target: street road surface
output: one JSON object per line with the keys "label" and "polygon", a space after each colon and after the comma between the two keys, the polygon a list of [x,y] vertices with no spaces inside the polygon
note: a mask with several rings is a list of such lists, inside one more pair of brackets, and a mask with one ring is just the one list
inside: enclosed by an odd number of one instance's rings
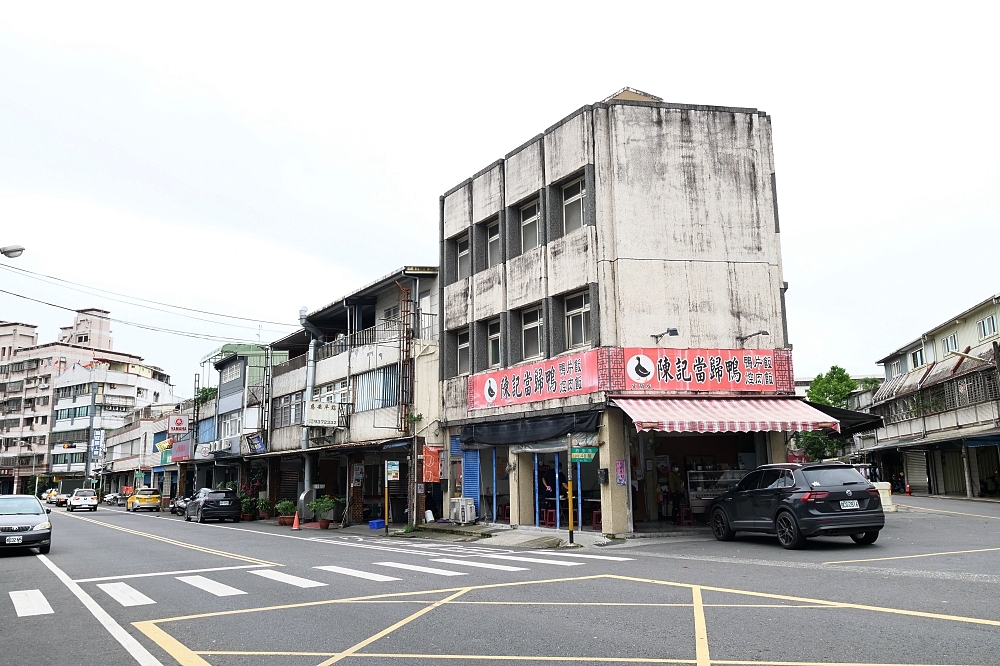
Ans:
{"label": "street road surface", "polygon": [[54,541],[49,557],[29,551],[0,553],[0,664],[63,666],[69,664],[195,666],[361,664],[368,666],[412,664],[633,664],[984,664],[1000,664],[1000,504],[898,497],[905,510],[887,516],[887,525],[876,545],[859,547],[846,538],[811,540],[803,551],[784,551],[772,537],[745,537],[730,543],[717,542],[701,529],[680,537],[634,540],[606,547],[555,551],[491,547],[488,540],[473,543],[288,529],[260,523],[195,524],[163,513],[129,513],[110,507],[82,514],[53,509]]}

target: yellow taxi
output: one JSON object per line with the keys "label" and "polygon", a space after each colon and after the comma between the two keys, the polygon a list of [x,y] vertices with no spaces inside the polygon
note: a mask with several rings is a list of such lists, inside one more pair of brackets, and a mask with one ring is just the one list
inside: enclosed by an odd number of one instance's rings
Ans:
{"label": "yellow taxi", "polygon": [[126,499],[126,510],[135,512],[141,509],[145,509],[159,512],[161,509],[161,498],[160,491],[155,488],[141,488]]}

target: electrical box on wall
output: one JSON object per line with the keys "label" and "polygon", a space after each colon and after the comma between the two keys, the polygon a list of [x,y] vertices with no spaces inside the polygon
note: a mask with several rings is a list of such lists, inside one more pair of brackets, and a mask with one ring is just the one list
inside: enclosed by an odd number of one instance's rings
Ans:
{"label": "electrical box on wall", "polygon": [[608,485],[609,481],[609,470],[606,468],[598,468],[598,480],[601,485]]}

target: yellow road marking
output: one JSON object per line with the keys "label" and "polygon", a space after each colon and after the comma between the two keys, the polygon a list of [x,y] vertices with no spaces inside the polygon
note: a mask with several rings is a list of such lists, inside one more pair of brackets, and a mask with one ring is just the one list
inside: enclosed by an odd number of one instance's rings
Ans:
{"label": "yellow road marking", "polygon": [[360,650],[370,644],[388,635],[407,624],[446,603],[468,592],[471,588],[464,588],[447,597],[421,609],[377,633],[357,643],[343,652],[320,663],[318,666],[329,666],[353,655]]}
{"label": "yellow road marking", "polygon": [[723,666],[831,666],[974,666],[972,665],[938,664],[907,664],[885,663],[861,662],[794,662],[772,661],[738,661],[728,660],[724,661],[716,660],[712,664]]}
{"label": "yellow road marking", "polygon": [[707,633],[707,629],[701,590],[697,585],[691,588],[692,593],[694,610],[694,625],[695,637],[696,659],[697,666],[711,666]]}
{"label": "yellow road marking", "polygon": [[552,602],[530,601],[451,601],[447,605],[504,605],[517,606],[521,605],[528,606],[611,606],[615,607],[619,606],[630,607],[692,607],[692,603],[649,603],[627,602]]}
{"label": "yellow road marking", "polygon": [[945,510],[935,509],[897,503],[897,506],[913,509],[920,511],[925,511],[974,517],[990,519],[1000,520],[1000,517],[996,516],[991,516],[967,513]]}
{"label": "yellow road marking", "polygon": [[132,623],[135,627],[141,631],[151,640],[169,654],[182,666],[212,666],[186,646],[151,622],[147,621]]}
{"label": "yellow road marking", "polygon": [[178,541],[157,535],[135,530],[89,518],[67,513],[70,517],[131,534],[152,539],[173,545],[205,553],[255,564],[267,566],[283,566],[276,563],[218,550]]}
{"label": "yellow road marking", "polygon": [[[749,596],[775,599],[842,608],[848,608],[932,619],[943,620],[1000,627],[1000,621],[979,618],[941,614],[843,602],[836,602],[784,595],[706,586],[700,586],[702,590]],[[667,586],[692,588],[697,586],[688,584],[637,578],[610,574],[604,574],[605,577]],[[747,662],[733,662],[738,664]]]}
{"label": "yellow road marking", "polygon": [[908,559],[961,554],[1000,551],[1000,548],[985,548],[981,549],[954,551],[950,551],[921,554],[901,556],[861,559],[834,561],[824,562],[825,565],[834,564],[852,563],[893,560]]}

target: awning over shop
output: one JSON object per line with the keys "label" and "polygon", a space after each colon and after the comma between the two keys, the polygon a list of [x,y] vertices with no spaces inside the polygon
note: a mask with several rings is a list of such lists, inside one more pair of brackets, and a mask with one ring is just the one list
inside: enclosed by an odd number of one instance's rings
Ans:
{"label": "awning over shop", "polygon": [[832,430],[839,431],[840,425],[837,420],[795,398],[698,399],[682,398],[614,398],[613,402],[629,415],[639,431],[685,432],[707,433],[716,432],[797,431]]}
{"label": "awning over shop", "polygon": [[848,436],[858,433],[870,432],[883,426],[883,420],[881,416],[873,414],[844,409],[807,401],[803,401],[808,405],[838,421],[840,425],[839,433],[843,436]]}
{"label": "awning over shop", "polygon": [[463,426],[460,435],[461,449],[466,450],[480,448],[485,445],[524,444],[548,440],[574,432],[596,432],[599,422],[600,412],[595,411],[545,416]]}

